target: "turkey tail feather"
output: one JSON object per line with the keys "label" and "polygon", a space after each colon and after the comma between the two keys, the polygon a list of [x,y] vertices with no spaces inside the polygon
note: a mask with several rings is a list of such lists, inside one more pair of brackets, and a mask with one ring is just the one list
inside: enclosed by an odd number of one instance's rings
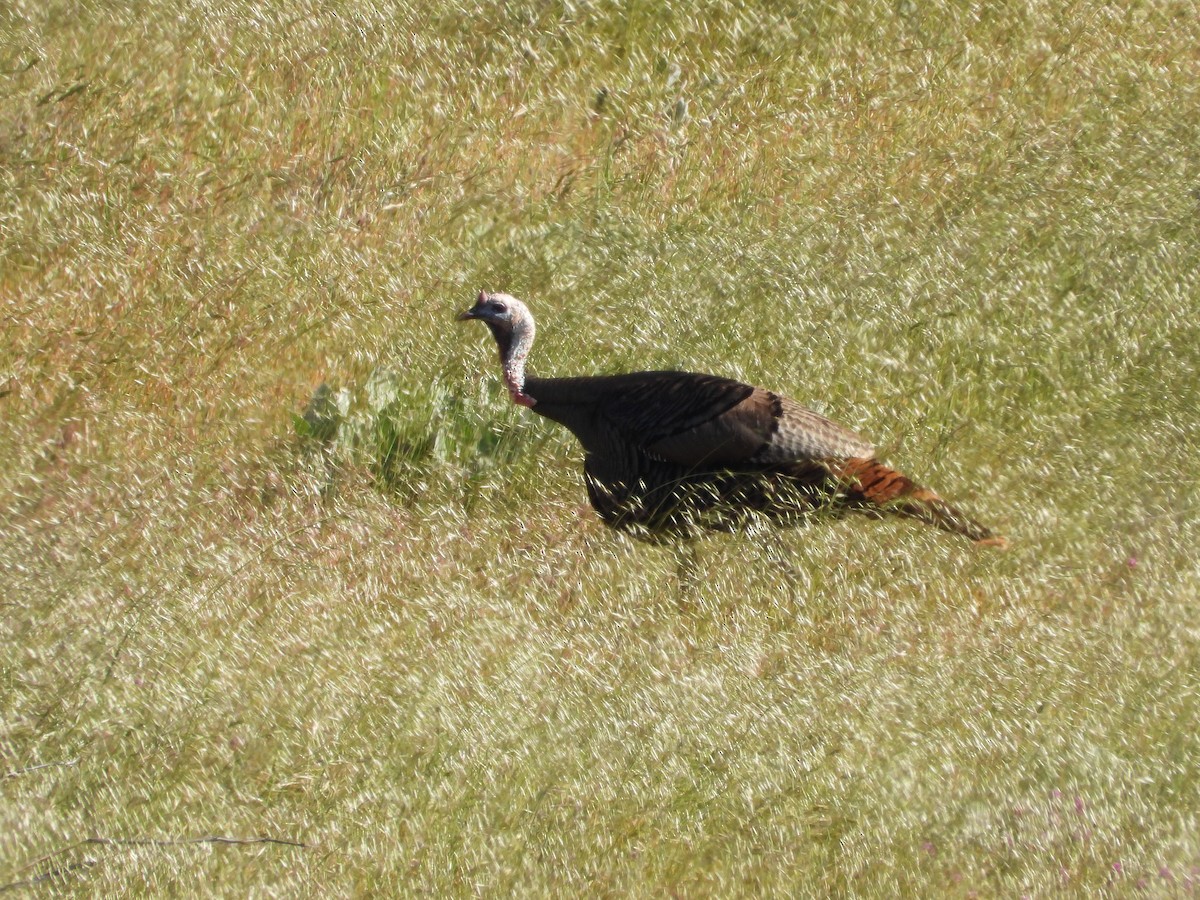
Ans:
{"label": "turkey tail feather", "polygon": [[961,535],[981,545],[1003,547],[1007,546],[1007,540],[944,501],[934,492],[918,485],[906,476],[874,459],[852,458],[831,466],[834,475],[847,484],[851,491],[868,505],[929,524],[948,532]]}

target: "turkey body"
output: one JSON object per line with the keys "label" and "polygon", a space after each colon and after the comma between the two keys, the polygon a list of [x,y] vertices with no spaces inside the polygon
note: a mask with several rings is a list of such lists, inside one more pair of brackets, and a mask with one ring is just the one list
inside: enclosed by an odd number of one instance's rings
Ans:
{"label": "turkey body", "polygon": [[861,436],[779,394],[719,376],[677,371],[651,371],[612,375],[554,378],[524,377],[524,362],[533,339],[533,320],[523,304],[507,295],[481,293],[476,305],[459,317],[484,319],[496,337],[507,384],[514,401],[570,429],[585,450],[584,476],[590,501],[605,524],[650,542],[691,537],[704,530],[734,530],[762,521],[781,526],[798,525],[818,511],[836,514],[855,512],[875,517],[891,514],[916,519],[981,543],[1003,543],[991,531],[874,457],[874,448]]}
{"label": "turkey body", "polygon": [[723,377],[676,371],[652,371],[609,376],[526,380],[525,392],[536,401],[533,411],[569,428],[586,451],[584,473],[590,502],[606,524],[647,541],[693,536],[698,530],[740,530],[759,518],[781,526],[798,525],[815,511],[830,513],[853,511],[882,515],[888,504],[901,500],[892,511],[948,526],[978,541],[992,536],[986,529],[970,527],[965,516],[939,516],[919,505],[907,510],[901,496],[918,489],[910,480],[873,460],[873,448],[862,437],[780,395]]}

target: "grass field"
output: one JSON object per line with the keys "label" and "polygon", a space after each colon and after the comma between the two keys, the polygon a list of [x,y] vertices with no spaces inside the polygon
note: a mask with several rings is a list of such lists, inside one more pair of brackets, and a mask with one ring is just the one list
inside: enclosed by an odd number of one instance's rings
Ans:
{"label": "grass field", "polygon": [[[529,0],[383,8],[378,2],[14,2],[0,13],[0,887],[71,896],[630,895],[1190,896],[1200,892],[1200,22],[1189,3],[709,3],[698,7]],[[532,370],[544,375],[677,367],[737,376],[785,393],[874,438],[887,459],[1011,537],[1003,554],[902,521],[843,520],[776,534],[706,538],[692,591],[680,590],[673,553],[608,533],[587,506],[574,439],[507,401],[485,329],[452,322],[482,287],[522,296],[540,319]]]}

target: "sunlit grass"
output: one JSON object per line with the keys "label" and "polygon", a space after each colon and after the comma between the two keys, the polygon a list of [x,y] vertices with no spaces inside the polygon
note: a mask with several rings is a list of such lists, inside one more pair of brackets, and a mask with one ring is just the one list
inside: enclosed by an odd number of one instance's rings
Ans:
{"label": "sunlit grass", "polygon": [[[518,3],[444,6],[194,4],[185,10],[151,1],[136,5],[20,4],[0,14],[0,757],[0,886],[43,878],[64,893],[372,894],[910,894],[1189,893],[1200,885],[1197,503],[1200,253],[1200,29],[1188,5],[815,5],[792,10]],[[451,320],[484,287],[522,295],[540,320],[533,370],[551,375],[679,366],[741,377],[786,393],[873,437],[888,459],[1012,538],[1009,553],[984,552],[911,523],[846,520],[773,536],[717,536],[702,543],[697,584],[681,591],[672,552],[608,534],[587,506],[573,439],[505,401],[490,338]],[[345,425],[334,440],[298,425],[318,386],[345,392]],[[182,841],[215,836],[298,841],[288,844],[86,844],[85,839]]]}

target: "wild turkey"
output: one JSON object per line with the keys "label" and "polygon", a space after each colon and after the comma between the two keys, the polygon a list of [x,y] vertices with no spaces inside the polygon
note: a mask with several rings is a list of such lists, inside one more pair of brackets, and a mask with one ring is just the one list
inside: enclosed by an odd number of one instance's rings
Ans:
{"label": "wild turkey", "polygon": [[693,536],[698,529],[731,530],[762,518],[781,525],[798,524],[815,510],[852,511],[876,517],[889,513],[916,519],[982,544],[1003,545],[1006,541],[927,490],[875,459],[873,447],[860,436],[781,395],[723,377],[676,371],[652,371],[613,375],[558,378],[526,377],[525,364],[536,334],[533,316],[522,302],[507,294],[481,292],[474,306],[457,319],[486,322],[498,345],[505,383],[513,401],[571,429],[586,451],[584,473],[590,501],[605,523],[647,541]]}

